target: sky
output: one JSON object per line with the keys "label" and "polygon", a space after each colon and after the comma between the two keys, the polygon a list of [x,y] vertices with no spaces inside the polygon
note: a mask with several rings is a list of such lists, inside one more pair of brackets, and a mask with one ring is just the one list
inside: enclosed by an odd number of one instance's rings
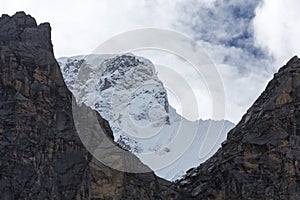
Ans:
{"label": "sky", "polygon": [[[16,12],[22,10],[34,17],[38,23],[50,22],[52,29],[52,40],[56,57],[90,54],[100,44],[118,34],[136,29],[153,27],[177,31],[191,38],[199,43],[215,65],[222,79],[225,93],[225,118],[235,123],[239,121],[242,116],[264,89],[274,73],[292,57],[300,52],[300,42],[298,38],[300,34],[300,14],[298,10],[300,2],[296,0],[190,0],[90,0],[81,1],[77,0],[51,1],[37,0],[0,0],[0,13],[12,15]],[[190,84],[199,101],[198,106],[200,112],[198,118],[210,118],[211,108],[209,100],[197,82],[197,78],[185,67],[181,67],[187,63],[177,61],[181,59],[171,59],[167,56],[154,56],[155,63],[160,62],[166,65],[172,65]],[[171,97],[170,101],[176,106],[175,98]],[[177,87],[182,87],[179,83]]]}

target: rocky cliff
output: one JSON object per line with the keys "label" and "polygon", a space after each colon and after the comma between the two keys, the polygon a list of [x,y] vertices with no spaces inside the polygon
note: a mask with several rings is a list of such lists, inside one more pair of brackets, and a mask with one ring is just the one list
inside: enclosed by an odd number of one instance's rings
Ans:
{"label": "rocky cliff", "polygon": [[48,23],[37,25],[35,19],[23,12],[18,12],[12,17],[3,14],[0,20],[0,159],[0,189],[1,199],[73,199],[77,196],[87,196],[87,191],[82,186],[91,157],[81,143],[76,133],[71,114],[71,94],[66,88],[56,61],[53,55],[50,34],[51,29]]}
{"label": "rocky cliff", "polygon": [[187,199],[300,199],[300,58],[294,57],[283,67],[275,74],[273,79],[268,85],[266,89],[242,118],[241,122],[230,132],[226,142],[224,142],[221,149],[211,158],[206,162],[195,169],[191,169],[185,178],[177,183],[179,187],[184,190]]}
{"label": "rocky cliff", "polygon": [[[169,184],[168,182],[158,179],[151,173],[141,175],[129,174],[110,169],[94,159],[84,147],[76,131],[72,113],[72,96],[65,84],[58,66],[53,54],[51,39],[51,29],[48,23],[37,25],[35,19],[23,12],[18,12],[13,16],[3,15],[0,19],[0,195],[0,199],[149,199],[162,195],[160,189],[168,190],[167,186],[159,186],[160,183]],[[97,115],[98,121],[106,134],[112,137],[111,131],[106,121]],[[89,108],[82,106],[77,114],[88,117],[94,114]]]}
{"label": "rocky cliff", "polygon": [[[4,15],[0,18],[0,195],[0,199],[300,199],[300,63],[300,59],[294,57],[276,74],[263,93],[245,115],[237,126],[230,132],[226,141],[215,155],[198,167],[190,170],[184,179],[180,180],[174,184],[158,178],[151,172],[143,174],[136,174],[126,173],[109,168],[93,158],[83,145],[77,134],[78,131],[98,130],[93,127],[99,123],[102,131],[113,141],[111,130],[106,121],[86,106],[78,107],[77,117],[72,115],[72,95],[67,89],[56,61],[53,55],[49,23],[37,25],[34,19],[22,11],[11,17]],[[142,167],[146,167],[133,156],[125,161],[121,159],[122,155],[117,154],[103,155],[112,157],[119,162],[118,165],[133,161]],[[76,129],[79,125],[72,120],[79,116],[84,117],[83,122],[88,129]],[[96,142],[101,142],[104,138],[98,138]],[[90,120],[96,117],[97,123]]]}

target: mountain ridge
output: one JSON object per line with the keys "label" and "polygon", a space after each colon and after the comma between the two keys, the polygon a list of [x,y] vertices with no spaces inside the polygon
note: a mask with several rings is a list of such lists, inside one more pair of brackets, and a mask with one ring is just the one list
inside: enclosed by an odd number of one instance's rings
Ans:
{"label": "mountain ridge", "polygon": [[299,199],[300,195],[300,190],[299,186],[300,178],[299,173],[300,147],[300,111],[299,107],[300,103],[300,59],[294,56],[290,61],[277,72],[267,86],[266,89],[249,109],[234,129],[229,132],[228,137],[216,154],[206,162],[195,169],[191,169],[185,178],[177,183],[187,191],[188,198],[193,199],[208,199],[221,198],[244,199],[250,198]]}
{"label": "mountain ridge", "polygon": [[[23,12],[19,12],[11,17],[0,18],[0,104],[0,187],[1,199],[104,199],[111,198],[118,199],[135,198],[148,199],[155,195],[162,196],[167,196],[166,191],[171,190],[170,183],[158,178],[151,172],[140,175],[121,172],[108,167],[92,157],[79,138],[78,132],[86,130],[77,129],[72,110],[76,107],[78,116],[85,116],[87,120],[91,115],[95,117],[103,132],[108,136],[104,137],[113,139],[110,128],[107,122],[88,107],[83,104],[78,108],[76,103],[72,105],[72,93],[67,89],[58,65],[54,57],[50,35],[50,26],[41,32],[40,27],[33,23],[33,18]],[[147,168],[136,157],[132,156],[125,161]],[[120,155],[109,154],[103,156],[115,158],[121,166],[125,162]],[[84,124],[90,126],[90,130],[96,130],[95,125],[87,122]],[[24,37],[16,37],[29,28]],[[27,26],[27,21],[32,22],[32,27]],[[15,33],[16,38],[11,38],[10,33]],[[40,41],[31,43],[32,39]],[[34,37],[30,37],[33,33]]]}
{"label": "mountain ridge", "polygon": [[[202,120],[190,121],[179,115],[173,107],[169,105],[167,93],[164,85],[158,78],[154,64],[148,59],[127,53],[120,55],[89,55],[58,59],[59,64],[68,87],[72,92],[79,103],[83,102],[95,110],[105,119],[109,122],[115,137],[115,141],[128,150],[135,154],[143,162],[153,169],[158,176],[169,180],[174,181],[184,175],[185,171],[200,164],[216,152],[226,137],[226,133],[234,126],[231,122],[224,120]],[[215,139],[206,144],[206,148],[203,151],[204,141],[207,136]],[[177,157],[169,163],[162,165],[167,156]],[[173,145],[178,140],[190,140],[190,144],[184,143]],[[178,152],[176,156],[173,152],[181,148],[183,152]],[[153,153],[152,157],[143,154]],[[198,155],[206,156],[204,158]]]}

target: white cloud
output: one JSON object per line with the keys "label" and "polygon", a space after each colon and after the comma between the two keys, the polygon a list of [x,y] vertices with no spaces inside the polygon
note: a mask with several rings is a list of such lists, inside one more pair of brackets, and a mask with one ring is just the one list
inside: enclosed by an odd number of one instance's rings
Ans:
{"label": "white cloud", "polygon": [[226,98],[226,118],[236,123],[239,121],[242,116],[260,94],[263,90],[275,71],[273,67],[273,60],[263,48],[255,43],[254,36],[255,31],[252,23],[255,18],[255,10],[260,1],[258,0],[253,1],[247,0],[246,1],[232,0],[228,1],[220,0],[213,1],[209,4],[197,4],[198,0],[189,0],[181,7],[185,11],[183,17],[179,19],[178,27],[187,32],[194,38],[200,41],[202,46],[216,65],[223,80]]}
{"label": "white cloud", "polygon": [[[217,67],[224,82],[226,101],[226,118],[237,123],[241,116],[259,95],[275,71],[291,57],[299,52],[300,43],[297,39],[300,34],[299,22],[300,16],[297,11],[300,5],[300,1],[294,0],[285,1],[281,0],[274,1],[266,0],[256,9],[261,0],[231,0],[227,1],[223,0],[129,0],[125,1],[113,0],[89,0],[85,1],[73,0],[62,0],[45,1],[29,0],[25,1],[9,0],[0,0],[0,12],[12,15],[17,11],[23,10],[37,19],[38,23],[49,21],[52,27],[52,37],[55,53],[57,57],[91,53],[99,44],[117,34],[130,30],[145,27],[151,27],[171,29],[181,32],[199,41]],[[195,85],[196,96],[200,98],[201,92],[197,86],[197,81],[188,73],[184,73],[191,85]],[[201,116],[206,118],[211,115],[203,107]],[[271,56],[275,56],[276,64]],[[172,60],[169,65],[175,65]]]}
{"label": "white cloud", "polygon": [[279,0],[274,1],[272,0],[265,0],[263,4],[257,8],[256,12],[256,16],[254,20],[255,37],[257,44],[266,47],[269,51],[275,58],[277,62],[275,67],[277,68],[286,63],[290,58],[296,54],[300,55],[300,42],[299,38],[300,32],[300,14],[299,10],[300,6],[300,1],[296,0],[287,0],[289,1]]}
{"label": "white cloud", "polygon": [[[266,86],[268,81],[272,78],[274,71],[270,70],[268,66],[272,66],[271,61],[264,59],[257,59],[250,54],[240,48],[232,47],[227,47],[223,45],[215,45],[207,42],[203,42],[202,45],[214,62],[218,70],[223,81],[225,91],[226,109],[226,118],[236,123],[241,119],[242,115],[246,113],[247,109],[251,106],[261,93]],[[232,57],[232,61],[228,64],[224,63],[225,57],[229,57],[227,56]]]}
{"label": "white cloud", "polygon": [[29,0],[25,1],[11,0],[1,0],[0,13],[5,13],[11,15],[18,11],[22,10],[36,18],[38,23],[45,22],[51,22],[52,29],[52,38],[54,45],[54,50],[57,57],[91,53],[98,45],[112,36],[128,30],[145,27],[152,27],[171,28],[176,16],[176,3],[170,0],[157,0],[154,2],[147,0],[132,0],[128,1],[110,0],[89,0],[85,1],[73,0],[63,0],[43,1]]}

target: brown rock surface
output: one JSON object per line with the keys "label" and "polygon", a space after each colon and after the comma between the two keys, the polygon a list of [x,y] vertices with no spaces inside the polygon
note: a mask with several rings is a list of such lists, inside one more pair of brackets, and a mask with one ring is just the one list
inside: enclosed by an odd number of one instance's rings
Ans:
{"label": "brown rock surface", "polygon": [[241,121],[229,134],[227,140],[215,155],[206,162],[198,167],[189,171],[186,177],[177,183],[179,187],[186,191],[186,199],[300,199],[300,59],[294,57],[274,75],[274,79],[270,82],[265,90],[243,117]]}
{"label": "brown rock surface", "polygon": [[82,186],[88,165],[91,158],[76,134],[71,113],[71,93],[67,90],[60,71],[52,52],[52,46],[50,38],[50,27],[48,23],[37,26],[35,20],[21,11],[12,17],[3,15],[0,21],[0,159],[0,189],[1,199],[73,199],[77,196],[87,197],[87,191]]}
{"label": "brown rock surface", "polygon": [[[72,95],[67,89],[56,61],[53,54],[49,23],[37,25],[34,18],[21,11],[12,16],[3,15],[0,19],[0,195],[0,199],[159,199],[167,193],[170,183],[157,178],[152,172],[145,174],[130,174],[111,169],[93,158],[83,145],[76,131],[72,113]],[[107,122],[89,108],[82,106],[77,109],[77,115],[85,116],[87,120],[88,130],[77,129],[80,131],[96,130],[93,123],[89,123],[89,115],[96,115],[97,119],[106,135],[112,138],[112,133]],[[121,155],[104,155],[118,160],[122,166],[123,162]],[[147,168],[133,155],[131,159],[143,167]]]}

